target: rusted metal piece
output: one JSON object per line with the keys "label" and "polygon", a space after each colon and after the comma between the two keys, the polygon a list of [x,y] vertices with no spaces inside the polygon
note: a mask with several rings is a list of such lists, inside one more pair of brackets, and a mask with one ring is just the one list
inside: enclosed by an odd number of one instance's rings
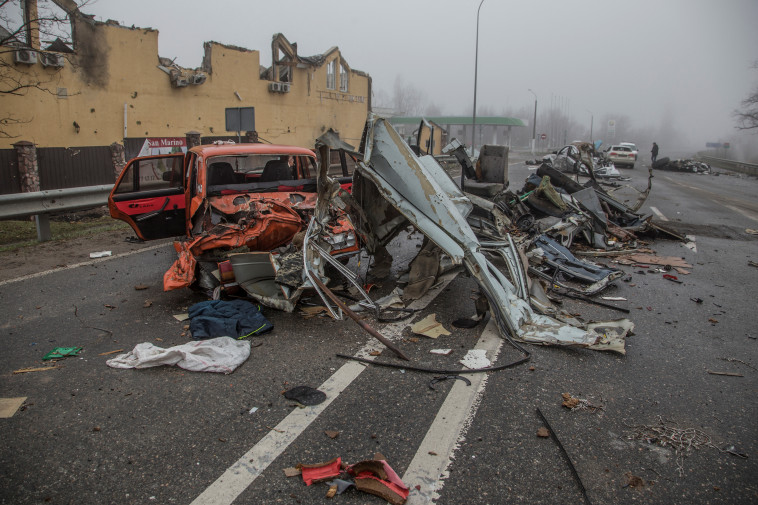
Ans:
{"label": "rusted metal piece", "polygon": [[362,327],[371,335],[391,350],[400,358],[407,361],[411,361],[404,353],[385,337],[383,336],[364,321],[346,305],[316,276],[312,276],[310,280],[316,284],[320,290],[330,298],[341,310]]}

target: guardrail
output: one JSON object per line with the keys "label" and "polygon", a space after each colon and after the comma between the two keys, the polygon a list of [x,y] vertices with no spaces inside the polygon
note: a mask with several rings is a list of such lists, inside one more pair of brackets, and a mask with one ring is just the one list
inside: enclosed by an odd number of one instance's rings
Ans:
{"label": "guardrail", "polygon": [[758,176],[758,164],[748,163],[714,157],[700,154],[699,158],[711,165],[719,168],[744,173],[751,175]]}
{"label": "guardrail", "polygon": [[0,219],[8,219],[35,216],[38,237],[38,241],[46,241],[51,239],[49,215],[54,212],[82,210],[106,205],[108,196],[114,185],[101,185],[84,187],[0,195]]}

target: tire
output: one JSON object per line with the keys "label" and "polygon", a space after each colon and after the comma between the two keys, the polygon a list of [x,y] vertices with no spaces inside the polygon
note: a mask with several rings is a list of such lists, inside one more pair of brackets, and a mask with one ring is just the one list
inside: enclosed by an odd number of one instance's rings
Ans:
{"label": "tire", "polygon": [[654,162],[652,164],[652,168],[655,169],[659,169],[665,167],[670,161],[671,160],[667,157],[663,157],[665,158],[658,159]]}
{"label": "tire", "polygon": [[634,169],[634,164],[632,164],[630,165],[629,166],[630,169]]}

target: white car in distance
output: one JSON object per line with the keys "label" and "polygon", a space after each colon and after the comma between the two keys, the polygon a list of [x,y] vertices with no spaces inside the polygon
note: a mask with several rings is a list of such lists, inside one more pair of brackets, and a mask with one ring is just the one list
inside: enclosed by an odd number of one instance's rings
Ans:
{"label": "white car in distance", "polygon": [[606,159],[611,162],[616,166],[628,166],[629,168],[633,168],[637,158],[637,151],[628,145],[614,145],[609,148],[606,154]]}

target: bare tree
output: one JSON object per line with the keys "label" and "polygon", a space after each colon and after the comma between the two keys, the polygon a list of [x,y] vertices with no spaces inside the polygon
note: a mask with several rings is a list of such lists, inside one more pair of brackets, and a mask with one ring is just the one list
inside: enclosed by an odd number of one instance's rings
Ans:
{"label": "bare tree", "polygon": [[[56,80],[56,74],[32,71],[29,66],[18,60],[18,56],[26,51],[28,55],[32,50],[45,56],[50,55],[67,59],[73,51],[71,16],[78,13],[78,8],[87,2],[76,3],[72,0],[0,0],[0,96],[7,95],[24,96],[31,92],[57,93],[50,85]],[[11,138],[6,126],[25,122],[5,112],[0,112],[0,137]]]}
{"label": "bare tree", "polygon": [[[750,95],[741,102],[743,109],[741,110],[735,110],[733,114],[738,123],[736,128],[740,130],[749,130],[758,129],[758,85]],[[758,69],[758,60],[753,65],[753,69]]]}
{"label": "bare tree", "polygon": [[431,102],[426,105],[426,106],[424,110],[424,115],[429,116],[442,116],[442,109],[435,103]]}
{"label": "bare tree", "polygon": [[408,116],[417,116],[421,114],[425,107],[425,101],[423,92],[412,84],[405,82],[402,76],[398,75],[395,81],[393,91],[393,108],[400,114]]}
{"label": "bare tree", "polygon": [[745,109],[741,111],[735,111],[735,116],[739,123],[736,128],[742,130],[758,129],[758,88],[756,88],[751,95],[741,102],[742,106]]}

